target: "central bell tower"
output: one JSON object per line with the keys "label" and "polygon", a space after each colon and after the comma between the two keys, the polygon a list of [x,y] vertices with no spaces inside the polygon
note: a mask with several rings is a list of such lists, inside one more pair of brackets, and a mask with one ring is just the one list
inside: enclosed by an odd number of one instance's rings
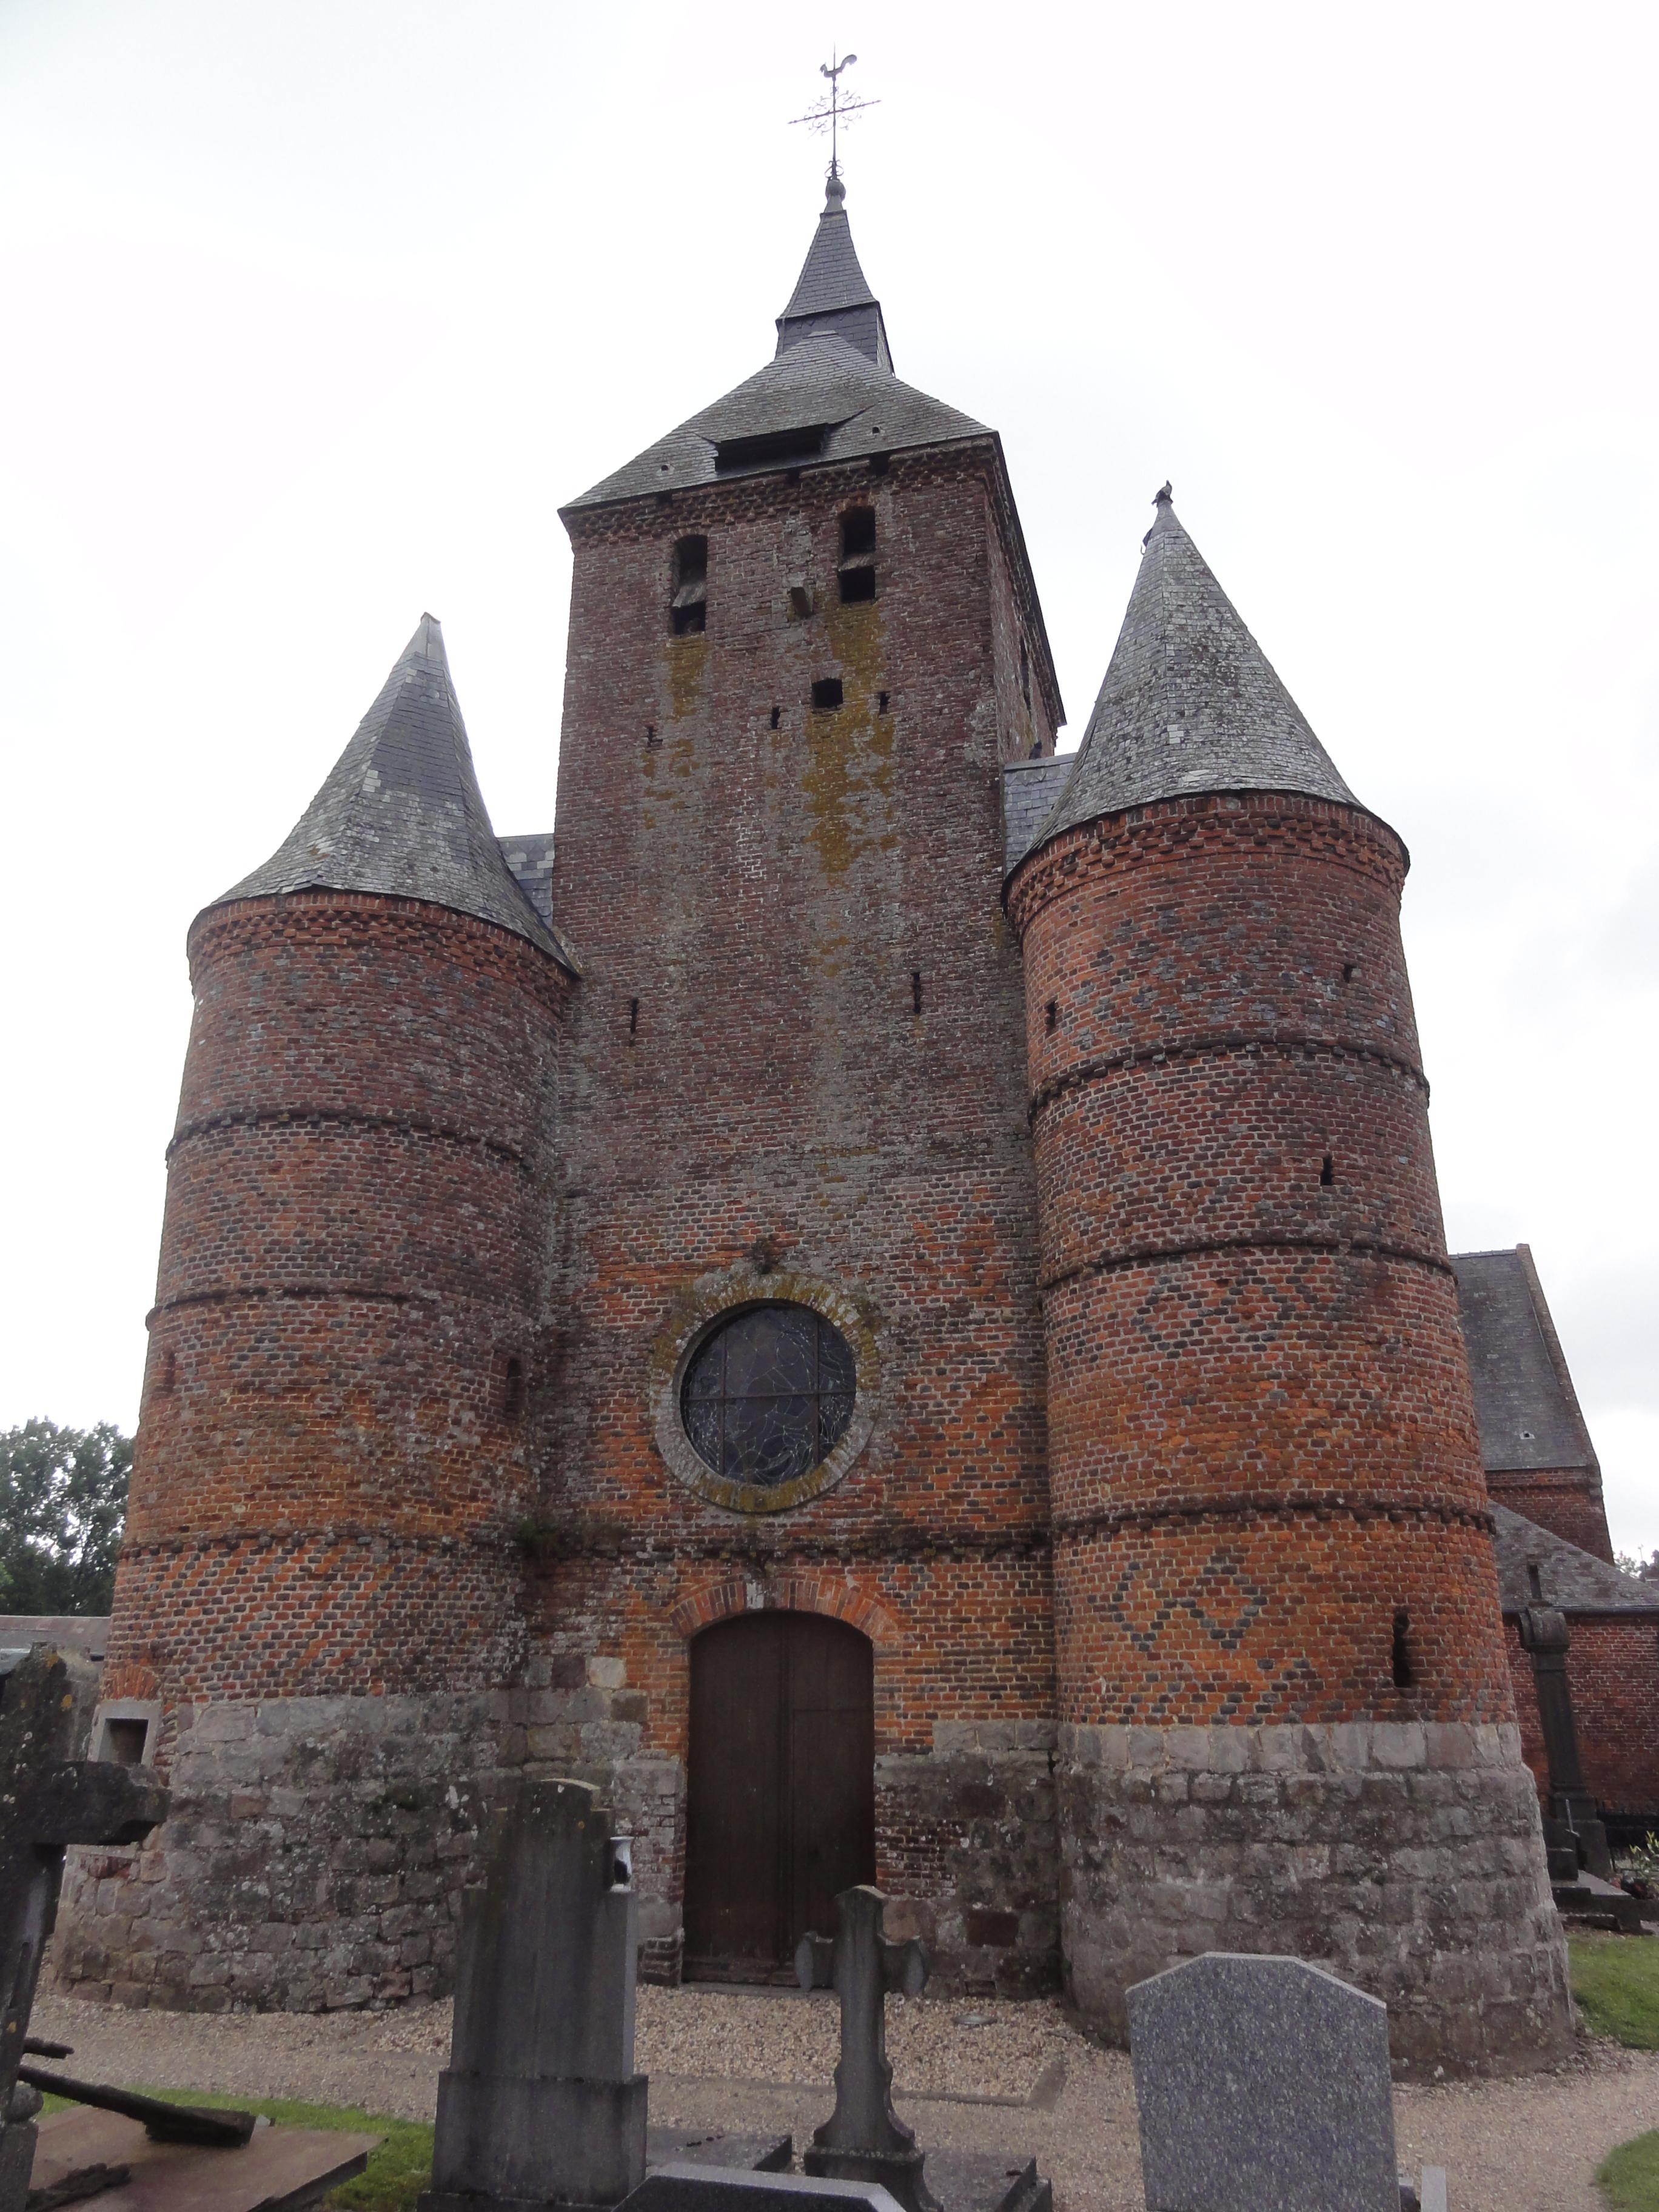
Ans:
{"label": "central bell tower", "polygon": [[[738,1612],[818,1611],[852,1623],[872,1646],[874,1872],[969,1979],[1010,1991],[1051,1984],[1057,1972],[1048,1759],[1053,1716],[1040,1330],[1018,952],[1000,914],[1002,766],[1052,749],[1060,701],[999,439],[980,422],[900,381],[835,177],[768,365],[562,510],[574,555],[553,902],[585,962],[567,1088],[568,1315],[549,1440],[543,1616],[552,1650],[601,1654],[632,1700],[648,1947],[672,1967],[686,1883],[693,1928],[732,1926],[738,1906],[696,1897],[709,1852],[676,1813],[691,1759],[732,1756],[720,1720],[691,1715],[690,1643],[708,1621]],[[776,1692],[786,1744],[753,1809],[787,1889],[833,1816],[779,1809],[812,1735],[796,1687]],[[780,1924],[747,1959],[687,1959],[690,1971],[781,1970],[803,1928]],[[823,1434],[791,1459],[788,1425],[816,1390]],[[733,1362],[780,1360],[758,1411]],[[719,1419],[686,1404],[703,1389],[726,1392]]]}

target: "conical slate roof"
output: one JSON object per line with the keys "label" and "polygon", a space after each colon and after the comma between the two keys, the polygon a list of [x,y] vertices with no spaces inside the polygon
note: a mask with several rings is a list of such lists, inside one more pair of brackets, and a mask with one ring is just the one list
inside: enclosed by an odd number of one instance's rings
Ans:
{"label": "conical slate roof", "polygon": [[890,369],[892,364],[879,304],[866,280],[854,245],[845,210],[846,187],[838,175],[832,173],[826,186],[826,201],[793,294],[777,323],[779,354],[811,335],[835,335],[855,347],[879,367]]}
{"label": "conical slate roof", "polygon": [[1177,518],[1167,487],[1160,493],[1122,627],[1070,778],[1032,849],[1073,826],[1162,799],[1196,793],[1260,790],[1301,793],[1357,806],[1355,799]]}
{"label": "conical slate roof", "polygon": [[493,831],[479,787],[437,620],[426,614],[344,751],[295,828],[271,858],[213,904],[317,888],[380,893],[422,901],[494,922],[520,935],[570,966],[572,958],[542,920],[508,868]]}

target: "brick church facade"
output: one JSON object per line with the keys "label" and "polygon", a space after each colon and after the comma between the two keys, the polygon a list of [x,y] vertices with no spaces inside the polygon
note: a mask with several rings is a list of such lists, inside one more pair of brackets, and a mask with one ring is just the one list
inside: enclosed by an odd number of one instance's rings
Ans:
{"label": "brick church facade", "polygon": [[1079,750],[1054,756],[1062,708],[1001,447],[994,432],[899,381],[835,179],[769,364],[562,511],[575,556],[555,838],[493,835],[435,622],[426,617],[313,804],[269,863],[204,908],[189,936],[195,1012],[175,1138],[132,1498],[104,1677],[107,1712],[144,1720],[176,1811],[142,1853],[87,1855],[65,1898],[61,1974],[143,2003],[323,2007],[442,1991],[482,1810],[520,1773],[595,1779],[635,1834],[648,1972],[770,1978],[848,1881],[879,1881],[893,1930],[926,1935],[948,1987],[1019,1995],[1065,1985],[1087,2019],[1121,2032],[1127,1984],[1195,1949],[1297,1949],[1385,1996],[1406,2063],[1496,2069],[1552,2061],[1570,2033],[1564,1962],[1512,1695],[1480,1434],[1440,1213],[1398,914],[1405,847],[1348,789],[1161,494],[1122,630]]}

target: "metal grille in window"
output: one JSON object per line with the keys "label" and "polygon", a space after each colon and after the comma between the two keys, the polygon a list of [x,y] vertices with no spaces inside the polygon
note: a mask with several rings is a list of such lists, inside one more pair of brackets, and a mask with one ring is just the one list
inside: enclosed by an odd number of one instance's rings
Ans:
{"label": "metal grille in window", "polygon": [[718,1326],[695,1352],[683,1385],[682,1413],[688,1437],[701,1459],[726,1479],[770,1489],[804,1476],[824,1459],[848,1428],[854,1411],[855,1374],[852,1350],[832,1324],[808,1307],[771,1303],[744,1309]]}

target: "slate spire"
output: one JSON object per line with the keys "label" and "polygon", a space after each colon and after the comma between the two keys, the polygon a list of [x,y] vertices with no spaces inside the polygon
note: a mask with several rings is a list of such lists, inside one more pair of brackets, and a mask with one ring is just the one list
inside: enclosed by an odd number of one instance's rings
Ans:
{"label": "slate spire", "polygon": [[892,368],[881,309],[865,277],[854,246],[845,208],[846,186],[834,171],[827,181],[825,204],[793,294],[778,321],[777,356],[809,336],[830,335],[842,338],[884,370]]}
{"label": "slate spire", "polygon": [[570,965],[566,951],[549,930],[507,866],[484,807],[437,619],[426,613],[349,744],[288,838],[269,860],[213,904],[316,888],[373,892],[420,900],[497,923]]}
{"label": "slate spire", "polygon": [[1140,566],[1119,637],[1070,777],[1036,842],[1040,845],[1069,827],[1160,799],[1195,793],[1267,790],[1305,794],[1355,806],[1358,804],[1176,515],[1168,483],[1157,494],[1155,521],[1144,543]]}

